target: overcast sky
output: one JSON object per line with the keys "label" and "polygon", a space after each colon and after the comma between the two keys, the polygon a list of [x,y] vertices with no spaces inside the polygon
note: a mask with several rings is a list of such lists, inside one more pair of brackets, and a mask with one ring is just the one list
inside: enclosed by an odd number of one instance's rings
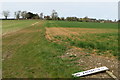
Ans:
{"label": "overcast sky", "polygon": [[14,17],[14,12],[19,10],[23,11],[27,11],[40,14],[42,11],[44,14],[45,15],[51,15],[51,13],[53,9],[57,11],[60,18],[61,17],[66,17],[70,16],[77,17],[81,17],[79,18],[87,16],[91,18],[104,19],[109,19],[113,20],[118,19],[118,2],[3,2],[2,5],[2,10],[0,10],[0,18],[3,18],[2,14],[1,14],[3,10],[9,10],[10,12],[10,16],[11,18]]}

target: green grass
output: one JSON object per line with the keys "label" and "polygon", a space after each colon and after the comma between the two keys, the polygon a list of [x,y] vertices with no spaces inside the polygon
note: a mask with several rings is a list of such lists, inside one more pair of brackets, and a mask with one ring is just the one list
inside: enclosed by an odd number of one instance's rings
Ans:
{"label": "green grass", "polygon": [[19,30],[30,26],[34,23],[40,21],[38,20],[3,20],[2,23],[2,33],[5,33]]}
{"label": "green grass", "polygon": [[[58,21],[39,21],[40,22],[39,23],[33,26],[30,25],[36,22],[38,22],[38,20],[13,20],[15,21],[10,20],[8,21],[3,21],[3,33],[6,32],[10,32],[13,30],[18,32],[12,33],[8,36],[4,36],[2,40],[2,52],[4,60],[3,61],[3,78],[72,78],[71,74],[76,73],[74,72],[82,71],[81,68],[81,66],[77,66],[78,63],[74,63],[74,61],[78,60],[78,57],[73,56],[69,56],[70,58],[74,58],[73,59],[63,58],[61,58],[61,55],[64,55],[67,48],[66,44],[62,43],[61,44],[53,43],[52,43],[45,38],[45,27],[77,27],[84,28],[82,27],[91,28],[100,28],[113,29],[117,29],[117,24],[113,23],[94,23],[78,22]],[[107,49],[116,55],[117,47],[117,42],[118,38],[117,37],[117,33],[108,33],[106,34],[85,34],[78,36],[71,35],[75,38],[75,39],[72,39],[68,37],[64,36],[55,36],[54,38],[61,40],[64,42],[69,42],[69,45],[74,46],[85,48],[89,48],[89,50],[95,49],[99,49],[98,53],[101,53],[100,55],[101,55],[103,50],[105,52]],[[81,40],[76,39],[77,38],[74,37],[77,37],[81,39]],[[110,40],[108,41],[107,39],[109,38]],[[90,55],[85,55],[88,56]]]}
{"label": "green grass", "polygon": [[[71,78],[73,73],[78,71],[80,66],[79,67],[75,66],[75,64],[70,62],[69,60],[63,60],[63,59],[59,57],[64,54],[67,48],[62,44],[50,43],[47,39],[46,41],[45,34],[45,26],[40,24],[41,22],[37,24],[36,25],[25,28],[20,31],[24,30],[28,32],[29,31],[34,31],[30,33],[23,33],[18,31],[14,34],[15,33],[11,33],[11,36],[3,37],[3,56],[9,54],[9,56],[8,57],[4,57],[3,66],[3,78]],[[39,29],[39,33],[38,31]]]}
{"label": "green grass", "polygon": [[54,36],[54,38],[60,40],[64,42],[68,42],[68,45],[74,46],[82,48],[89,49],[90,52],[95,49],[99,51],[96,53],[101,54],[101,53],[104,54],[113,54],[114,56],[118,56],[118,24],[116,23],[98,23],[84,22],[80,22],[64,21],[48,21],[46,24],[47,27],[62,27],[77,28],[93,28],[97,30],[98,29],[109,30],[112,32],[104,33],[79,33],[79,35],[75,36],[77,35],[71,35],[71,37],[64,36],[58,35],[60,36]]}
{"label": "green grass", "polygon": [[111,29],[118,29],[118,24],[116,23],[102,23],[88,22],[83,22],[69,21],[47,21],[46,26],[49,27],[69,27],[74,28],[72,27],[79,28],[98,28]]}
{"label": "green grass", "polygon": [[[105,33],[104,34],[100,33],[102,34],[94,34],[84,35],[86,39],[82,40],[71,41],[71,42],[69,43],[74,42],[76,43],[70,45],[75,45],[75,46],[84,48],[89,49],[89,48],[94,49],[96,49],[100,51],[98,52],[107,53],[108,50],[110,54],[111,53],[115,56],[117,56],[118,52],[118,45],[117,32],[116,34],[110,33],[112,34],[108,33],[109,34]],[[81,39],[84,38],[80,36],[79,38]],[[95,37],[93,38],[91,40],[91,37]],[[110,37],[111,36],[113,37]]]}

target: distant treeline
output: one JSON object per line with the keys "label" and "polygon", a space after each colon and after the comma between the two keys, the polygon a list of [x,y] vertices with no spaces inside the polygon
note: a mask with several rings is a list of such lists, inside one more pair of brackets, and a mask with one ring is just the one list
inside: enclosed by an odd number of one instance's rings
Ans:
{"label": "distant treeline", "polygon": [[[100,19],[90,18],[86,16],[83,18],[73,17],[69,17],[63,18],[65,17],[59,17],[57,12],[54,10],[53,10],[51,14],[52,15],[46,15],[48,16],[44,15],[42,14],[44,13],[36,14],[38,13],[35,14],[31,12],[23,11],[17,11],[14,13],[15,17],[14,19],[10,19],[9,20],[14,20],[15,19],[16,21],[16,19],[19,20],[31,19],[35,19],[48,20],[60,20],[73,21],[86,22],[98,22],[103,23],[108,22],[106,23],[111,22],[109,23],[114,22],[119,22],[116,20],[113,21],[111,20]],[[5,19],[2,20],[7,20],[9,19],[6,17],[8,17],[10,12],[8,11],[3,11],[3,16],[4,14]]]}

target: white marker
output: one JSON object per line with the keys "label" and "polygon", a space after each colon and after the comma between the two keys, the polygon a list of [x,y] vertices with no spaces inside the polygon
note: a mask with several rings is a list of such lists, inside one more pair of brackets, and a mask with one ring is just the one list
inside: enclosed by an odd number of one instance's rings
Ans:
{"label": "white marker", "polygon": [[105,66],[103,67],[101,67],[92,69],[85,71],[72,74],[74,77],[79,77],[91,74],[103,71],[110,70]]}

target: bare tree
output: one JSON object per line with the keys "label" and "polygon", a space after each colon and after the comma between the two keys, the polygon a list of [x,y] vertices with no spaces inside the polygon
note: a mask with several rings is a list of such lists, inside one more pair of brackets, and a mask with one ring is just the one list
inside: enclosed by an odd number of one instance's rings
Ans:
{"label": "bare tree", "polygon": [[16,11],[15,14],[16,19],[19,19],[21,14],[21,11]]}
{"label": "bare tree", "polygon": [[53,20],[56,20],[58,17],[58,13],[54,10],[53,9],[51,16]]}
{"label": "bare tree", "polygon": [[27,11],[22,11],[21,14],[22,18],[25,19],[26,17]]}
{"label": "bare tree", "polygon": [[7,18],[10,14],[10,12],[8,11],[3,11],[3,14],[5,18],[6,20]]}
{"label": "bare tree", "polygon": [[43,13],[40,13],[40,19],[43,19]]}

